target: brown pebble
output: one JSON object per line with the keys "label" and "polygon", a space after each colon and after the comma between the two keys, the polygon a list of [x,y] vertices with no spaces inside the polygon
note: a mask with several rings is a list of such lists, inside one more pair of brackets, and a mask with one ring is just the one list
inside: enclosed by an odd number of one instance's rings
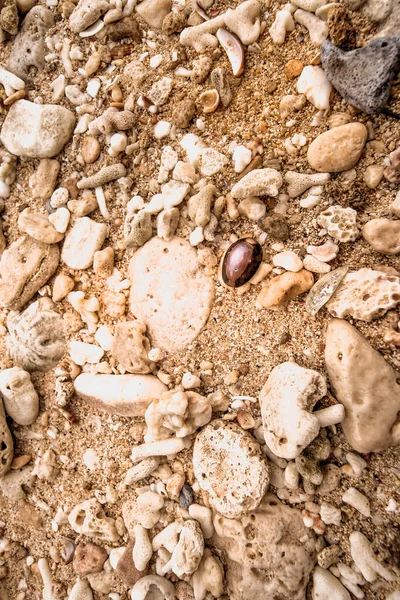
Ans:
{"label": "brown pebble", "polygon": [[134,49],[134,45],[132,44],[124,44],[113,47],[111,50],[111,58],[112,60],[121,59],[132,54],[132,53]]}
{"label": "brown pebble", "polygon": [[85,576],[94,573],[99,573],[102,569],[104,564],[108,557],[106,550],[92,543],[84,544],[79,543],[76,547],[73,562],[73,569],[77,574]]}
{"label": "brown pebble", "polygon": [[18,506],[18,514],[21,521],[27,525],[31,526],[35,529],[40,529],[42,526],[42,520],[41,516],[34,506],[21,500]]}
{"label": "brown pebble", "polygon": [[288,239],[290,235],[289,227],[286,220],[282,215],[276,214],[272,214],[264,217],[258,221],[258,225],[263,231],[267,233],[273,238],[280,241],[284,241]]}
{"label": "brown pebble", "polygon": [[255,424],[255,421],[251,413],[245,410],[239,410],[237,416],[237,420],[238,424],[242,427],[242,429],[246,430],[254,428]]}
{"label": "brown pebble", "polygon": [[15,457],[14,458],[11,464],[11,469],[13,470],[17,470],[29,463],[32,457],[30,454],[27,454]]}
{"label": "brown pebble", "polygon": [[291,80],[297,77],[301,74],[302,71],[304,66],[302,62],[296,59],[293,59],[288,61],[285,65],[284,69],[285,75],[287,80]]}
{"label": "brown pebble", "polygon": [[99,141],[95,137],[91,136],[85,136],[83,141],[81,150],[82,156],[86,164],[91,164],[95,162],[99,156],[101,151],[101,147]]}
{"label": "brown pebble", "polygon": [[26,91],[24,88],[23,90],[19,90],[5,99],[3,103],[5,107],[6,106],[10,106],[11,105],[18,100],[26,97]]}
{"label": "brown pebble", "polygon": [[144,571],[138,571],[133,563],[133,559],[132,555],[134,544],[134,540],[131,540],[128,544],[124,553],[121,558],[117,563],[116,572],[122,581],[124,583],[128,586],[132,586],[140,579],[148,573],[147,569]]}

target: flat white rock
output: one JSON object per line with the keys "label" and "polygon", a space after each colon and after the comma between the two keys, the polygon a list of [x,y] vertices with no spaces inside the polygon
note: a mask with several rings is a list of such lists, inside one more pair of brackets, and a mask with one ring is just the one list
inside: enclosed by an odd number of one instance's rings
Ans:
{"label": "flat white rock", "polygon": [[208,319],[214,296],[214,282],[204,272],[197,259],[197,253],[186,240],[175,237],[168,242],[159,238],[152,238],[134,254],[130,264],[131,293],[130,298],[130,308],[135,317],[146,323],[152,346],[171,352],[179,352],[186,348],[198,335]]}
{"label": "flat white rock", "polygon": [[103,243],[107,235],[107,227],[105,224],[96,222],[88,217],[82,217],[76,219],[72,228],[68,230],[65,238],[61,256],[63,261],[72,269],[87,269],[92,265],[95,252],[101,249]]}
{"label": "flat white rock", "polygon": [[121,375],[103,375],[81,374],[74,380],[74,386],[76,394],[94,408],[102,410],[112,414],[131,417],[134,416],[144,416],[149,404],[168,389],[157,377],[150,375],[137,375],[133,374]]}

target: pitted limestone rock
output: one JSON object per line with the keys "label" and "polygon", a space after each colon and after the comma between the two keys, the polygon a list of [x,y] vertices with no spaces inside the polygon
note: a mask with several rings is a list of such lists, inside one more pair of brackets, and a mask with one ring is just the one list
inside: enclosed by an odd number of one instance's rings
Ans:
{"label": "pitted limestone rock", "polygon": [[254,438],[235,423],[218,420],[214,420],[197,435],[194,447],[193,460],[194,472],[201,489],[207,498],[212,508],[221,514],[229,518],[236,518],[253,510],[257,507],[268,488],[270,477],[269,467],[262,454],[260,446]]}
{"label": "pitted limestone rock", "polygon": [[39,411],[39,400],[38,395],[31,381],[30,374],[19,367],[14,367],[0,372],[0,390],[5,406],[6,412],[14,421],[20,425],[31,425],[37,418]]}
{"label": "pitted limestone rock", "polygon": [[128,373],[148,374],[154,369],[154,363],[147,358],[150,350],[150,343],[147,337],[145,336],[146,328],[145,324],[137,320],[117,323],[114,332],[113,341],[111,351],[112,354],[124,368]]}
{"label": "pitted limestone rock", "polygon": [[333,205],[318,215],[317,221],[320,226],[327,229],[330,236],[341,242],[355,241],[359,233],[359,232],[356,222],[357,212],[353,209],[348,207],[344,208],[339,205]]}
{"label": "pitted limestone rock", "polygon": [[366,268],[362,268],[355,272],[350,272],[345,276],[332,297],[325,305],[330,314],[334,317],[343,318],[350,316],[356,319],[362,320],[367,322],[382,316],[390,309],[395,308],[400,301],[400,278],[396,276]]}
{"label": "pitted limestone rock", "polygon": [[346,321],[339,319],[333,319],[328,326],[326,337],[325,362],[332,389],[338,401],[342,403],[347,411],[342,426],[348,442],[354,449],[361,453],[378,452],[400,444],[400,421],[398,416],[400,409],[400,386],[397,381],[397,373],[355,328]]}
{"label": "pitted limestone rock", "polygon": [[327,386],[324,377],[316,371],[304,368],[292,362],[285,362],[274,368],[260,393],[260,401],[263,423],[265,441],[270,448],[277,456],[287,459],[293,459],[301,453],[319,433],[320,425],[318,418],[312,414],[312,410],[317,401],[327,394]]}
{"label": "pitted limestone rock", "polygon": [[282,600],[305,600],[305,590],[316,559],[314,534],[311,529],[305,527],[300,512],[282,504],[274,494],[267,494],[257,508],[240,519],[232,519],[216,515],[214,519],[215,534],[212,542],[225,553],[227,570],[226,575],[227,587],[230,600],[244,600],[250,598],[254,600],[264,600],[268,598],[278,598]]}
{"label": "pitted limestone rock", "polygon": [[116,529],[114,519],[106,516],[101,505],[96,498],[91,498],[77,505],[70,513],[68,517],[69,524],[75,532],[92,537],[111,542],[118,540],[119,536]]}
{"label": "pitted limestone rock", "polygon": [[9,349],[15,363],[28,371],[48,371],[56,365],[64,353],[65,347],[65,342],[62,319],[51,299],[47,297],[42,297],[21,313],[11,313],[7,320],[7,327],[9,331]]}

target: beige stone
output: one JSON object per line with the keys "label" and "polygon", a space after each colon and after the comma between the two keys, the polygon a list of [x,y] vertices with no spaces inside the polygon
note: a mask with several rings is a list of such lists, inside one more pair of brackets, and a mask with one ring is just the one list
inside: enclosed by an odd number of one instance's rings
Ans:
{"label": "beige stone", "polygon": [[307,156],[310,166],[317,171],[322,172],[336,173],[348,170],[354,167],[357,163],[363,150],[368,134],[366,127],[362,124],[353,122],[342,126],[336,127],[319,135],[311,144],[309,147]]}
{"label": "beige stone", "polygon": [[130,266],[130,278],[132,283],[130,299],[130,309],[134,316],[145,323],[153,346],[171,352],[182,351],[196,338],[207,321],[214,297],[214,283],[204,272],[198,261],[196,252],[185,239],[174,237],[170,242],[154,237],[134,253]]}
{"label": "beige stone", "polygon": [[381,181],[383,177],[384,167],[381,165],[370,165],[365,169],[364,176],[364,182],[370,189],[374,189],[378,186]]}
{"label": "beige stone", "polygon": [[55,278],[53,287],[52,298],[54,302],[58,302],[67,296],[73,289],[75,284],[74,280],[70,277],[62,273],[61,273]]}
{"label": "beige stone", "polygon": [[86,136],[83,141],[81,150],[82,156],[84,160],[87,164],[91,164],[95,162],[99,156],[101,151],[101,147],[99,141],[93,136]]}
{"label": "beige stone", "polygon": [[121,292],[115,292],[106,290],[108,291],[103,292],[101,296],[101,303],[103,307],[105,313],[114,318],[118,318],[122,317],[125,313],[126,307],[126,296]]}
{"label": "beige stone", "polygon": [[107,226],[103,223],[99,223],[87,217],[76,218],[74,225],[66,234],[62,250],[62,259],[71,269],[87,269],[92,265],[95,252],[100,249],[107,235]]}
{"label": "beige stone", "polygon": [[163,21],[166,16],[170,11],[171,7],[171,0],[144,0],[136,7],[136,11],[145,22],[152,28],[161,29]]}
{"label": "beige stone", "polygon": [[31,213],[29,208],[28,208],[21,212],[18,221],[18,226],[21,232],[26,233],[34,239],[40,242],[48,244],[54,244],[60,241],[64,238],[64,234],[58,232],[49,220],[47,215],[39,213]]}
{"label": "beige stone", "polygon": [[375,250],[380,253],[391,255],[400,253],[400,220],[395,220],[384,218],[376,218],[366,223],[362,229],[362,235],[371,246]]}
{"label": "beige stone", "polygon": [[285,308],[289,301],[297,296],[302,294],[310,289],[314,282],[314,276],[308,271],[304,269],[296,273],[287,272],[272,279],[262,288],[257,298],[256,307],[277,310]]}
{"label": "beige stone", "polygon": [[108,277],[112,274],[114,266],[114,251],[112,247],[107,247],[102,250],[97,251],[94,255],[93,266],[94,272],[99,276],[104,278]]}
{"label": "beige stone", "polygon": [[281,600],[304,600],[307,583],[315,562],[315,537],[311,529],[305,527],[300,511],[291,508],[282,504],[274,494],[267,494],[257,508],[240,519],[227,519],[216,514],[214,520],[215,534],[212,540],[216,547],[226,552],[226,584],[230,600],[241,600],[245,599],[262,600],[275,598]]}
{"label": "beige stone", "polygon": [[129,321],[118,323],[115,327],[111,353],[124,368],[128,373],[148,374],[152,371],[155,365],[148,358],[148,354],[150,350],[150,343],[145,335],[146,327],[144,323],[137,321]]}
{"label": "beige stone", "polygon": [[81,374],[75,379],[74,384],[75,392],[91,406],[97,409],[104,410],[109,413],[124,416],[144,416],[146,410],[153,400],[157,399],[163,392],[167,391],[167,387],[156,377],[151,375],[138,375],[134,374],[124,375],[101,375]]}
{"label": "beige stone", "polygon": [[400,423],[398,416],[400,409],[400,386],[397,382],[396,372],[354,327],[344,320],[334,319],[328,325],[326,337],[325,362],[332,389],[338,401],[344,405],[347,414],[342,426],[348,442],[357,451],[362,453],[379,452],[400,444]]}
{"label": "beige stone", "polygon": [[42,159],[36,171],[30,179],[30,185],[34,198],[41,198],[45,200],[49,199],[54,191],[57,179],[60,169],[60,164],[57,160],[51,159]]}

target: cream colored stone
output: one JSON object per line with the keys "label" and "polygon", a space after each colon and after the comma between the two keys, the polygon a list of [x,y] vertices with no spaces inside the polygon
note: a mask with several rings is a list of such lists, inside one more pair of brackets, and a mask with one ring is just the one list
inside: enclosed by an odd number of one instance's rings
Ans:
{"label": "cream colored stone", "polygon": [[252,196],[259,196],[268,195],[274,197],[278,195],[280,187],[283,185],[282,177],[279,172],[274,169],[267,168],[263,169],[256,169],[250,172],[246,175],[237,183],[233,187],[231,191],[231,196],[234,198],[243,199]]}
{"label": "cream colored stone", "polygon": [[289,250],[281,252],[273,257],[273,264],[278,267],[281,267],[288,271],[295,272],[300,271],[303,267],[303,263],[299,256],[294,252]]}
{"label": "cream colored stone", "polygon": [[256,304],[257,308],[263,308],[277,310],[285,308],[290,300],[302,294],[310,289],[314,282],[313,275],[308,271],[304,269],[296,273],[287,272],[272,279],[262,288],[257,298]]}
{"label": "cream colored stone", "polygon": [[329,322],[326,338],[325,362],[332,389],[337,399],[345,406],[346,416],[342,426],[348,442],[357,451],[362,453],[379,452],[400,444],[400,423],[398,416],[400,409],[400,386],[397,382],[396,372],[353,326],[343,320],[335,319]]}
{"label": "cream colored stone", "polygon": [[379,184],[383,178],[384,166],[380,165],[369,165],[365,170],[363,178],[366,185],[371,189],[375,189]]}
{"label": "cream colored stone", "polygon": [[313,141],[309,147],[307,156],[310,166],[314,169],[320,172],[324,172],[335,173],[349,170],[356,165],[361,155],[368,136],[368,132],[365,126],[360,123],[353,122],[339,127],[334,128],[321,134]]}
{"label": "cream colored stone", "polygon": [[53,287],[52,298],[54,302],[58,302],[67,296],[73,289],[75,284],[74,280],[70,277],[62,273],[61,273],[55,278]]}
{"label": "cream colored stone", "polygon": [[113,342],[111,353],[124,368],[128,373],[148,374],[153,370],[154,364],[148,358],[148,354],[150,350],[150,343],[145,335],[146,327],[144,323],[137,321],[128,321],[119,323],[115,326]]}
{"label": "cream colored stone", "polygon": [[400,220],[396,220],[383,218],[376,218],[366,223],[362,229],[362,235],[375,251],[384,254],[391,255],[400,253]]}

